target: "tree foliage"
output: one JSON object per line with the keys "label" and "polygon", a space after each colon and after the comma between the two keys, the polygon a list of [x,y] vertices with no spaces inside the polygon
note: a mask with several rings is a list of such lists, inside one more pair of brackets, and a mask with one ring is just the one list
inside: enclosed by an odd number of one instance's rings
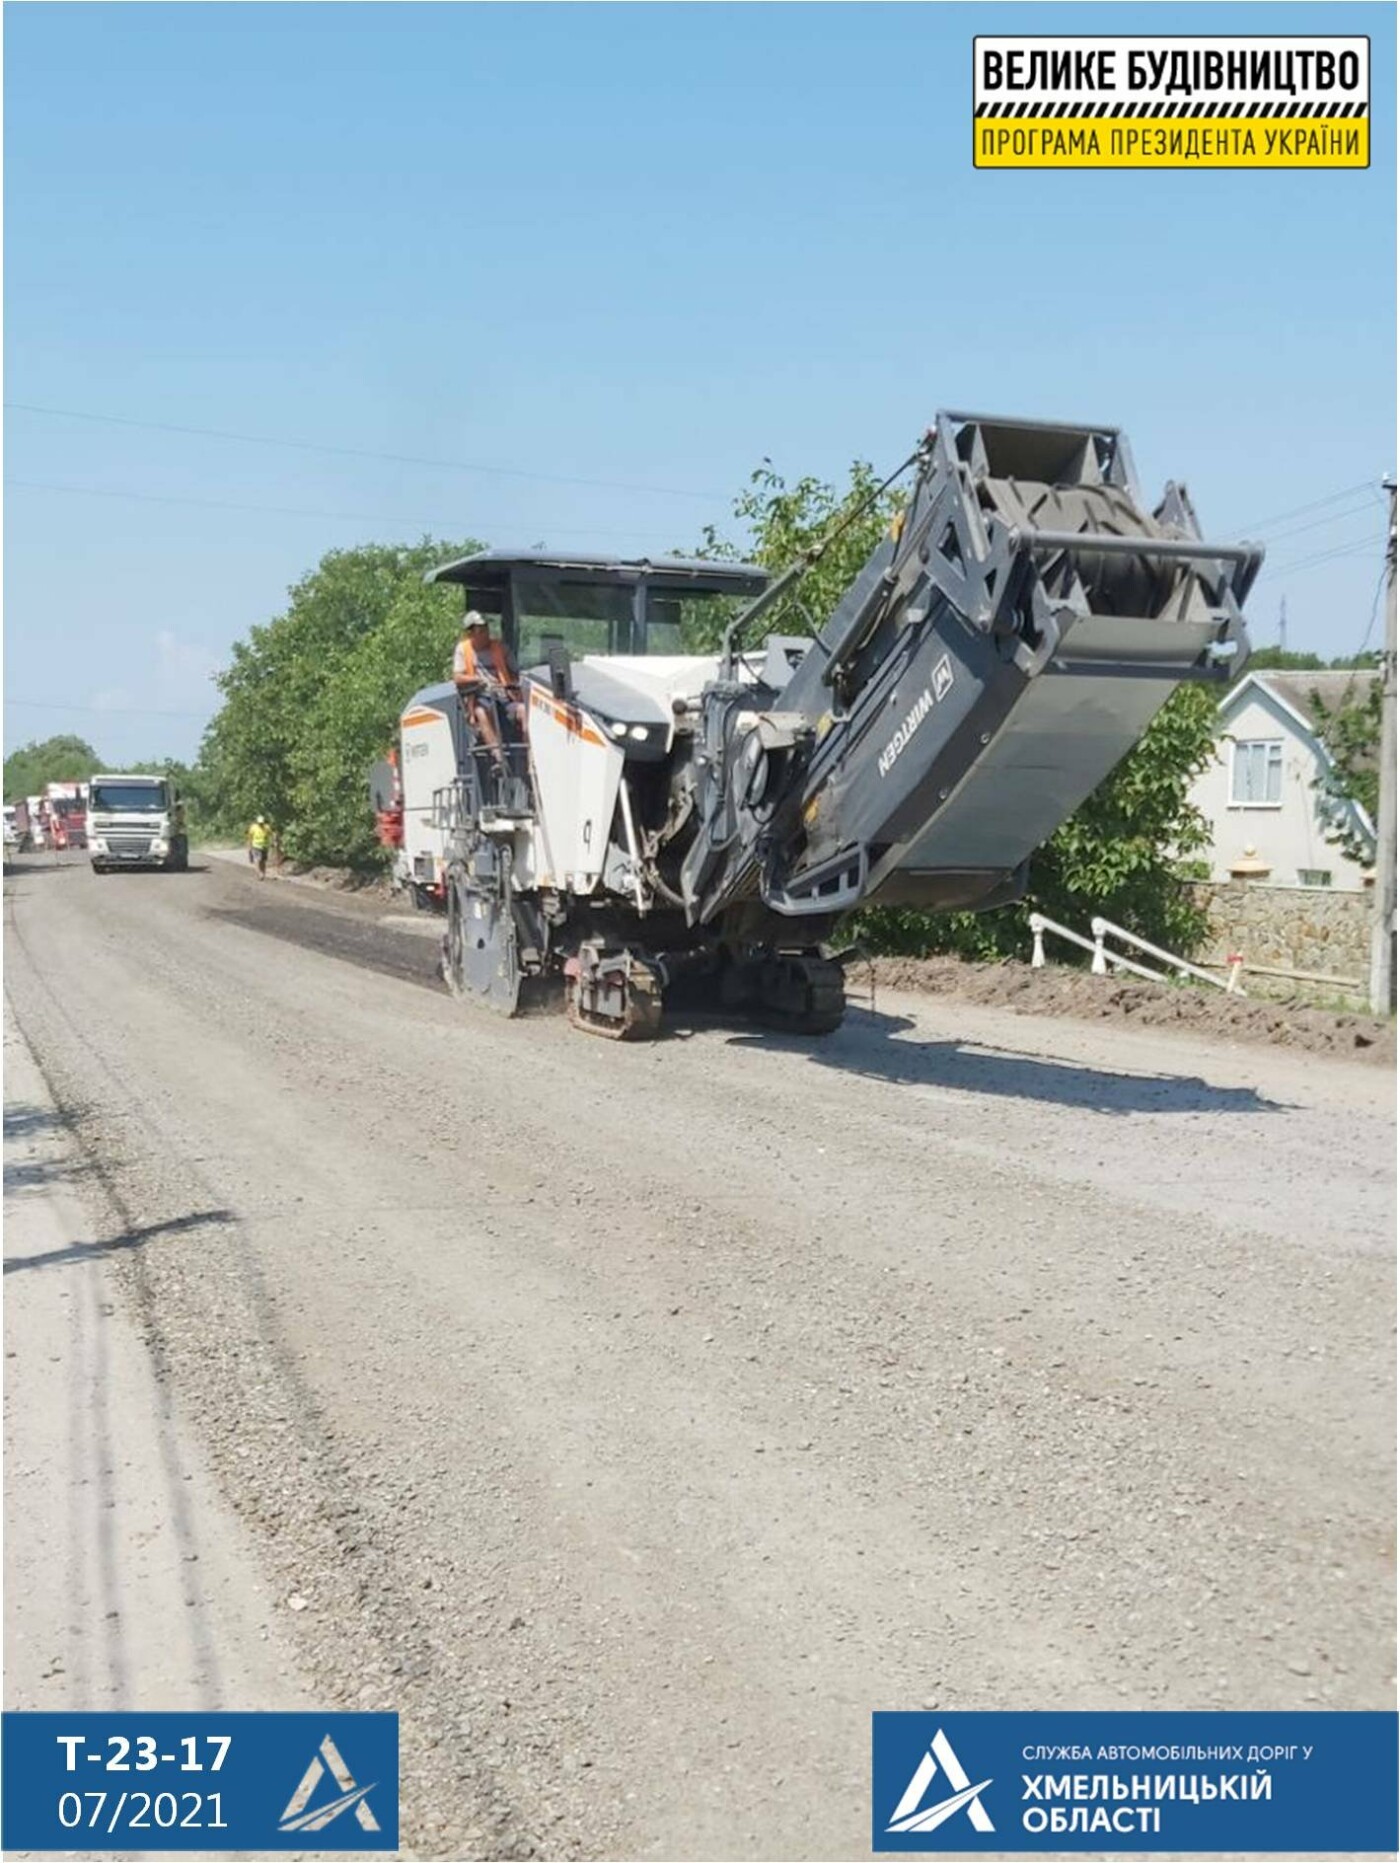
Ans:
{"label": "tree foliage", "polygon": [[423,574],[435,564],[482,547],[475,542],[443,543],[426,538],[414,547],[368,545],[329,553],[291,592],[287,610],[234,645],[230,665],[216,678],[225,702],[205,734],[199,788],[216,801],[218,826],[239,832],[260,812],[276,826],[284,852],[299,860],[365,867],[376,860],[376,849],[366,787],[368,767],[392,744],[401,707],[418,687],[448,677],[461,604],[453,589],[423,584]]}
{"label": "tree foliage", "polygon": [[95,749],[83,739],[74,735],[58,735],[42,741],[33,741],[15,750],[5,759],[3,769],[3,795],[6,802],[17,801],[28,795],[40,794],[49,782],[87,781],[93,773],[103,767]]}
{"label": "tree foliage", "polygon": [[[1026,914],[1034,908],[1079,927],[1096,912],[1175,950],[1189,954],[1204,934],[1203,916],[1178,876],[1179,865],[1209,843],[1207,825],[1189,800],[1189,789],[1211,754],[1215,724],[1214,689],[1184,685],[1168,701],[1142,738],[1104,783],[1032,858],[1027,899],[1018,905],[983,914],[935,914],[911,908],[871,908],[857,916],[856,931],[872,949],[914,954],[951,950],[982,959],[1024,954],[1029,947]],[[809,476],[789,486],[766,460],[735,505],[736,515],[750,527],[752,557],[773,569],[782,568],[871,498],[879,482],[868,463],[855,462],[845,489]],[[900,491],[881,492],[802,582],[797,596],[818,626],[828,616],[903,504]],[[794,606],[770,617],[773,630],[804,631],[805,620]],[[733,556],[741,553],[710,531],[703,546],[708,554]]]}
{"label": "tree foliage", "polygon": [[[1349,685],[1340,703],[1329,707],[1315,692],[1309,698],[1313,727],[1333,761],[1324,785],[1327,795],[1337,802],[1358,802],[1373,824],[1378,820],[1383,693],[1383,677],[1377,676]],[[1374,840],[1357,832],[1349,812],[1338,812],[1336,828],[1327,838],[1361,866],[1368,865],[1375,855]]]}
{"label": "tree foliage", "polygon": [[1273,644],[1251,649],[1248,667],[1249,672],[1274,670],[1297,671],[1349,670],[1375,666],[1377,655],[1365,652],[1325,660],[1315,653],[1283,649]]}
{"label": "tree foliage", "polygon": [[[764,631],[797,634],[815,631],[831,613],[906,501],[898,487],[882,491],[870,464],[858,461],[850,467],[850,483],[844,491],[809,475],[788,486],[769,460],[764,460],[734,504],[734,513],[748,528],[750,542],[742,549],[711,525],[705,529],[699,551],[687,553],[718,559],[755,561],[774,571],[782,570],[844,522],[849,524],[801,579],[795,590],[763,616]],[[718,646],[717,638],[703,644]]]}

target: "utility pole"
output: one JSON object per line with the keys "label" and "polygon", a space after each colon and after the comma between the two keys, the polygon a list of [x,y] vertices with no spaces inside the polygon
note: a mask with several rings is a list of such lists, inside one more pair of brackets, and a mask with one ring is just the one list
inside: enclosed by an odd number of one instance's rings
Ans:
{"label": "utility pole", "polygon": [[1287,608],[1286,597],[1282,597],[1280,601],[1279,620],[1279,646],[1281,653],[1285,653],[1287,649]]}
{"label": "utility pole", "polygon": [[1391,478],[1384,483],[1389,493],[1389,521],[1386,561],[1386,646],[1381,668],[1382,688],[1382,726],[1375,891],[1370,974],[1370,1000],[1373,1013],[1388,1016],[1395,1001],[1396,914],[1396,667],[1397,645],[1396,595],[1396,481]]}

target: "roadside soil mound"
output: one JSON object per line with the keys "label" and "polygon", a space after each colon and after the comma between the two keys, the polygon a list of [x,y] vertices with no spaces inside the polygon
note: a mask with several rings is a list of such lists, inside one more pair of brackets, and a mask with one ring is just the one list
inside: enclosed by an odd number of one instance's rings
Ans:
{"label": "roadside soil mound", "polygon": [[279,875],[307,881],[343,893],[359,894],[391,900],[395,897],[388,879],[381,875],[367,874],[329,866],[307,866],[291,861],[279,862],[276,869]]}
{"label": "roadside soil mound", "polygon": [[[1341,1057],[1356,1058],[1393,1066],[1397,1057],[1394,1022],[1285,1002],[1241,999],[1202,987],[1102,977],[1060,966],[1036,970],[1024,963],[976,964],[945,957],[923,958],[880,957],[873,960],[876,987],[933,993],[1036,1015],[1061,1015],[1096,1021],[1112,1020]],[[852,981],[858,990],[864,966],[852,966]]]}

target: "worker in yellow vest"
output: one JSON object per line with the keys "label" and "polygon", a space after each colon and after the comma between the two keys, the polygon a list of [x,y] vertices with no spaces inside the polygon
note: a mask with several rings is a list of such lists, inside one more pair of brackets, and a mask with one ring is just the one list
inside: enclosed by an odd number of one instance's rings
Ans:
{"label": "worker in yellow vest", "polygon": [[247,835],[250,862],[256,865],[260,879],[265,879],[272,832],[266,817],[260,814],[249,827]]}

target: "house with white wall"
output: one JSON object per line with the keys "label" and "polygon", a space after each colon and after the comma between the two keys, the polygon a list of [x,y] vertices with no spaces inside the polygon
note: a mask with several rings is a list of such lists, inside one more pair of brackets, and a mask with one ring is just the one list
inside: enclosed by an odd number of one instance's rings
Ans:
{"label": "house with white wall", "polygon": [[1298,672],[1265,670],[1246,674],[1221,703],[1214,758],[1192,787],[1191,798],[1211,828],[1211,880],[1250,880],[1273,886],[1321,887],[1360,892],[1370,876],[1332,837],[1345,825],[1374,849],[1375,829],[1364,809],[1354,801],[1338,798],[1328,785],[1334,764],[1314,727],[1314,698],[1329,710],[1362,699],[1374,671]]}

